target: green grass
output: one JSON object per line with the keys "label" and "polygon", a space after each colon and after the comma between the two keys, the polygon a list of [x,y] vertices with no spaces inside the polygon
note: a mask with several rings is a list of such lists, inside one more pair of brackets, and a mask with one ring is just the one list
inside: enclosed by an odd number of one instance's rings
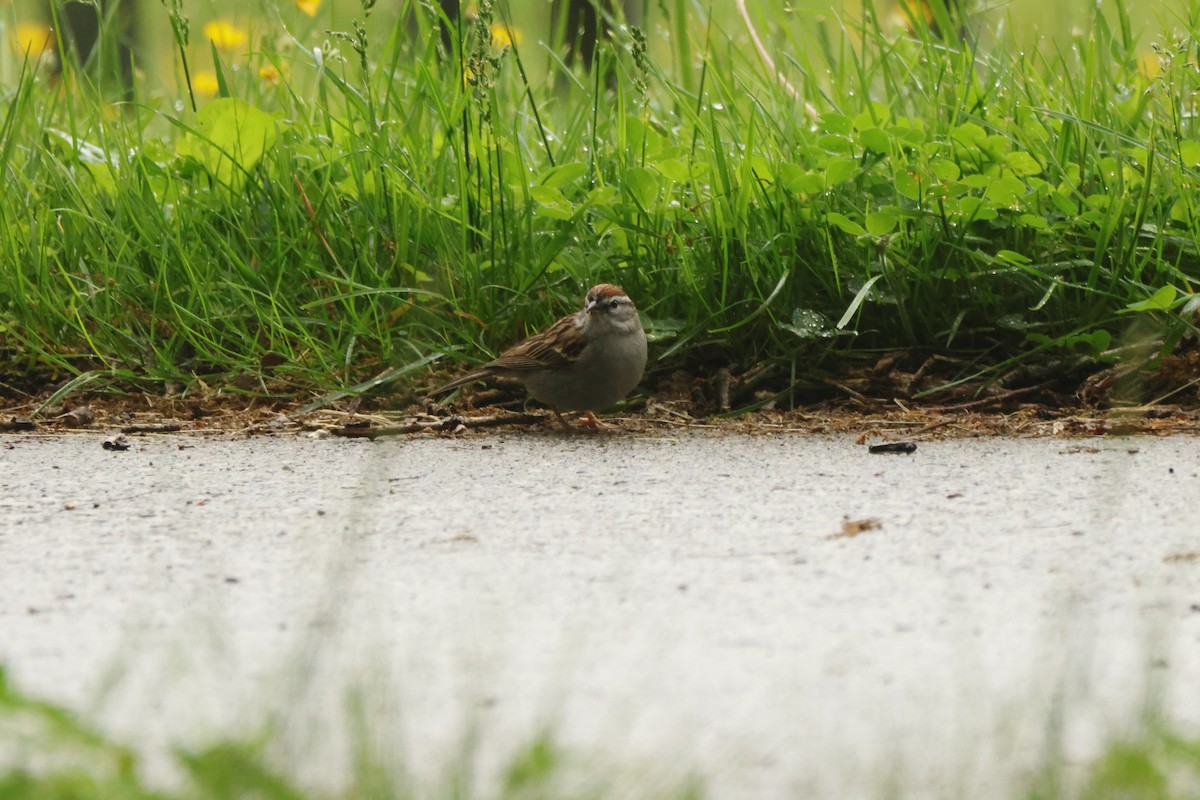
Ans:
{"label": "green grass", "polygon": [[[415,780],[405,770],[404,762],[362,724],[351,724],[352,759],[339,788],[318,790],[297,783],[285,761],[273,753],[271,729],[252,738],[219,741],[199,750],[175,750],[171,763],[177,775],[170,788],[147,781],[141,753],[108,737],[87,720],[65,708],[30,696],[8,683],[0,667],[0,800],[185,800],[363,798],[394,800],[495,798],[506,800],[630,797],[697,800],[707,793],[698,779],[680,779],[651,767],[599,766],[600,760],[564,750],[548,732],[518,747],[493,777],[482,776],[475,758],[479,742],[465,742],[460,755],[452,756],[441,772],[444,778],[432,785]],[[1084,764],[1072,763],[1052,739],[1031,774],[1012,774],[1013,800],[1182,800],[1195,797],[1200,784],[1200,740],[1189,738],[1150,718],[1129,736],[1111,739],[1096,758]],[[880,776],[879,797],[905,796],[908,790]],[[362,723],[363,715],[353,709],[370,699],[359,696],[350,705],[350,718]]]}
{"label": "green grass", "polygon": [[[536,41],[499,48],[490,36],[508,17],[499,5],[454,28],[452,53],[439,52],[434,21],[417,2],[420,34],[369,18],[369,6],[340,34],[311,27],[292,39],[279,29],[251,40],[248,55],[208,48],[179,5],[151,10],[174,18],[178,58],[123,105],[103,101],[75,68],[56,86],[37,65],[6,55],[0,73],[16,76],[0,97],[0,361],[14,391],[22,373],[88,382],[89,387],[172,384],[302,396],[340,390],[394,391],[427,380],[429,370],[475,362],[578,305],[583,289],[600,280],[620,282],[639,304],[653,337],[652,372],[765,366],[768,386],[780,392],[896,348],[957,356],[963,374],[999,377],[1017,361],[1106,360],[1137,331],[1153,354],[1170,353],[1195,327],[1195,286],[1200,277],[1199,138],[1197,108],[1200,4],[1191,0],[1161,22],[1154,76],[1124,7],[1090,17],[1072,39],[1022,47],[1002,34],[974,38],[892,30],[867,7],[856,25],[758,11],[757,25],[796,98],[755,53],[737,17],[708,20],[702,6],[651,3],[641,29],[626,27],[601,47],[593,75],[571,70]],[[972,16],[972,29],[996,30],[1005,19],[1003,7]],[[214,73],[218,96],[207,100],[193,91],[200,71]],[[259,76],[267,66],[283,76],[276,87]]]}
{"label": "green grass", "polygon": [[[112,739],[83,717],[63,707],[26,695],[8,682],[0,666],[0,800],[250,800],[316,800],[320,798],[353,798],[357,800],[418,800],[425,798],[518,800],[628,797],[630,778],[601,770],[596,759],[585,760],[561,748],[548,732],[520,745],[486,782],[476,761],[478,743],[468,733],[457,755],[450,756],[440,779],[410,776],[405,763],[369,728],[361,705],[370,700],[356,694],[349,702],[351,757],[344,781],[337,789],[317,790],[298,784],[286,759],[280,757],[269,727],[252,737],[219,741],[198,750],[175,749],[170,765],[177,777],[154,785],[146,779],[143,758],[136,750]],[[650,774],[636,796],[664,800],[696,800],[703,795],[695,779],[680,779],[664,774]],[[327,732],[324,739],[328,748],[339,735]]]}

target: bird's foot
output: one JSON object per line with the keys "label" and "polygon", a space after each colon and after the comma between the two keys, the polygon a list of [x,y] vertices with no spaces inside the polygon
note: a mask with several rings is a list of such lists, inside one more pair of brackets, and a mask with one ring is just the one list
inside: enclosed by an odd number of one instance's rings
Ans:
{"label": "bird's foot", "polygon": [[571,425],[561,414],[558,410],[551,408],[552,411],[557,421],[566,433],[572,434],[576,431]]}
{"label": "bird's foot", "polygon": [[573,425],[566,420],[557,410],[554,410],[554,414],[558,422],[567,433],[575,433],[581,431],[585,431],[590,433],[607,432],[611,432],[613,428],[601,422],[591,411],[585,412],[584,416],[579,419],[577,425]]}
{"label": "bird's foot", "polygon": [[585,416],[580,419],[578,424],[580,428],[595,431],[604,430],[609,427],[602,423],[590,410],[585,412]]}

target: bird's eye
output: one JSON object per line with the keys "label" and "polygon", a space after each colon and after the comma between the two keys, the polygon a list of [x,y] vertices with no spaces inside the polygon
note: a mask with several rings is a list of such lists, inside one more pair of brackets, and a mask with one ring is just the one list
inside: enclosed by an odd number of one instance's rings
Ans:
{"label": "bird's eye", "polygon": [[608,303],[610,310],[616,310],[620,304],[618,299],[613,299]]}

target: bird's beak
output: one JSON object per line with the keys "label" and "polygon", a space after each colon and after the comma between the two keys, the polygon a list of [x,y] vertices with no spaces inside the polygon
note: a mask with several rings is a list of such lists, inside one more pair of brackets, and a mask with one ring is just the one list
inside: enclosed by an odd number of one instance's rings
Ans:
{"label": "bird's beak", "polygon": [[587,302],[584,309],[586,313],[591,314],[598,312],[600,310],[600,306],[598,302],[593,300]]}

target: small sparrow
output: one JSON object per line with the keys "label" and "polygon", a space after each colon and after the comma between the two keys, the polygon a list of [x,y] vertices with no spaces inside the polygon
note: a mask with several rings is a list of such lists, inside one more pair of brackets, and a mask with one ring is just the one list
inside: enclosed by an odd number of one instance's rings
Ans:
{"label": "small sparrow", "polygon": [[647,359],[647,341],[634,303],[619,286],[601,283],[587,293],[583,309],[578,313],[564,317],[548,328],[506,349],[494,360],[435,390],[432,394],[440,394],[474,381],[496,376],[519,379],[533,398],[550,406],[557,419],[568,431],[572,428],[561,415],[560,411],[583,411],[587,414],[581,423],[592,428],[599,424],[592,412],[612,406],[626,396],[641,380]]}

